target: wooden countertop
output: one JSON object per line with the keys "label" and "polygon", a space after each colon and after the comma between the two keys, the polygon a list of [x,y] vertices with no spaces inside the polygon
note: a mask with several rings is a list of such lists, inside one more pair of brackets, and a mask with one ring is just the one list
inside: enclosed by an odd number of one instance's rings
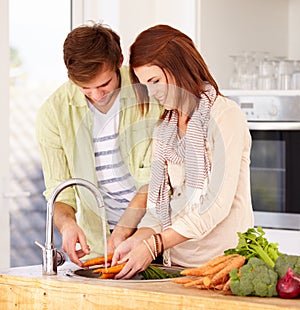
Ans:
{"label": "wooden countertop", "polygon": [[72,272],[79,267],[69,262],[58,268],[58,274],[54,276],[42,276],[42,265],[13,268],[0,271],[0,309],[26,309],[30,310],[41,309],[120,309],[154,309],[182,309],[186,310],[193,309],[223,309],[238,310],[259,309],[263,310],[288,309],[300,309],[300,299],[283,299],[275,297],[271,298],[245,297],[226,295],[213,291],[206,291],[195,288],[185,288],[180,285],[167,281],[152,282],[105,280],[93,279],[77,276]]}

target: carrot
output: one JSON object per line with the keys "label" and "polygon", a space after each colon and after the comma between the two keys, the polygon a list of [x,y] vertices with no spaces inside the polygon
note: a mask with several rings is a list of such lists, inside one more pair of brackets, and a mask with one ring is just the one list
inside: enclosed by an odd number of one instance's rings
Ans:
{"label": "carrot", "polygon": [[198,285],[202,285],[203,283],[203,281],[204,277],[199,277],[195,279],[194,280],[183,285],[185,287],[189,287]]}
{"label": "carrot", "polygon": [[124,263],[110,267],[106,268],[100,268],[93,270],[93,273],[97,273],[101,272],[103,274],[111,273],[112,274],[116,274],[120,272],[122,270],[126,263]]}
{"label": "carrot", "polygon": [[226,265],[227,265],[228,261],[237,256],[239,255],[237,254],[232,254],[228,255],[222,255],[215,258],[209,261],[205,264],[199,267],[191,268],[184,269],[181,273],[182,275],[195,276],[202,276],[212,274],[220,270]]}
{"label": "carrot", "polygon": [[171,282],[173,282],[177,284],[185,284],[189,282],[191,282],[195,280],[195,278],[185,277],[176,277],[178,278],[173,278],[172,277]]}
{"label": "carrot", "polygon": [[104,273],[102,274],[97,278],[102,279],[113,279],[114,278],[116,274],[112,273]]}
{"label": "carrot", "polygon": [[207,288],[204,284],[200,284],[195,286],[198,288],[201,289],[207,289]]}
{"label": "carrot", "polygon": [[203,284],[207,287],[209,287],[211,284],[211,277],[205,276],[203,279]]}
{"label": "carrot", "polygon": [[214,258],[208,262],[207,263],[208,266],[215,266],[234,257],[238,256],[238,254],[232,254],[228,255],[221,255]]}
{"label": "carrot", "polygon": [[211,275],[216,273],[223,269],[228,263],[231,259],[229,259],[212,267],[208,268],[204,271],[203,272],[204,277],[206,275]]}
{"label": "carrot", "polygon": [[223,291],[229,291],[230,289],[230,282],[231,282],[229,277],[229,280],[224,284]]}
{"label": "carrot", "polygon": [[236,257],[232,258],[226,266],[213,276],[212,281],[212,285],[219,283],[219,280],[224,278],[228,275],[230,271],[236,268],[240,268],[243,264],[244,266],[245,260],[246,260],[244,256],[239,255]]}
{"label": "carrot", "polygon": [[[86,261],[86,262],[83,263],[83,267],[88,267],[96,265],[100,265],[105,263],[105,257],[103,256],[99,257],[97,257]],[[107,255],[107,262],[111,262],[112,261],[113,253],[111,253]]]}
{"label": "carrot", "polygon": [[208,268],[205,266],[200,266],[202,267],[188,268],[181,271],[181,275],[190,276],[202,276],[204,271]]}
{"label": "carrot", "polygon": [[212,288],[214,289],[222,291],[224,290],[224,287],[225,283],[221,283],[216,285]]}

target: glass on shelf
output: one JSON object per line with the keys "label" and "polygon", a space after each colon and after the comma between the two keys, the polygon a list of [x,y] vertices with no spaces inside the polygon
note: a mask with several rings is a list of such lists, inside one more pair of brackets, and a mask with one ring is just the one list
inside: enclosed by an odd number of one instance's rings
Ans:
{"label": "glass on shelf", "polygon": [[228,56],[232,59],[233,67],[233,72],[229,79],[229,86],[231,89],[244,90],[300,90],[300,60],[291,60],[284,56],[273,56],[268,52],[252,51],[254,52],[241,52],[240,54]]}

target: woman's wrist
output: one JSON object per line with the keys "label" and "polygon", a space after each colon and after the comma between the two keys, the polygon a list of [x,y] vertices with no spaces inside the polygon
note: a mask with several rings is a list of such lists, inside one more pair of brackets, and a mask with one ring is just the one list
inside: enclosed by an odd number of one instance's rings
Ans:
{"label": "woman's wrist", "polygon": [[144,239],[143,241],[147,248],[153,259],[153,260],[155,259],[159,256],[163,254],[164,249],[163,240],[161,234],[152,234],[150,238]]}

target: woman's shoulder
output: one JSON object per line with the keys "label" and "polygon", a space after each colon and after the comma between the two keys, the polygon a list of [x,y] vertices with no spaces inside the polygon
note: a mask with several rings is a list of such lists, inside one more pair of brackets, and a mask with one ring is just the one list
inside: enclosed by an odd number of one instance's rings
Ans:
{"label": "woman's shoulder", "polygon": [[244,116],[244,114],[237,102],[236,102],[225,96],[219,95],[218,95],[213,105],[211,110],[212,116],[216,117],[221,116],[228,113],[236,113],[242,115],[240,116]]}

